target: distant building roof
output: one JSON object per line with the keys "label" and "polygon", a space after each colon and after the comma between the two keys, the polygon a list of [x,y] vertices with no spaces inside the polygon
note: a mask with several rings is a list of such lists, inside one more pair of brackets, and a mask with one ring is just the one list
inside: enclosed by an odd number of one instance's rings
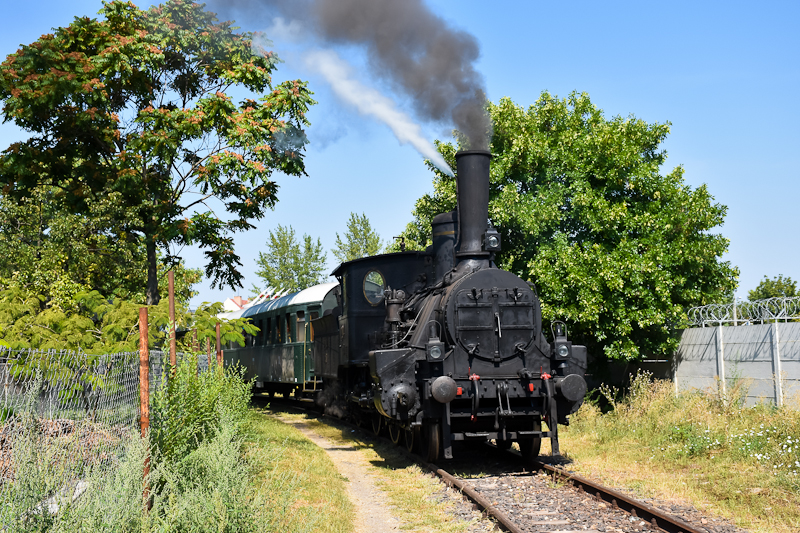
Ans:
{"label": "distant building roof", "polygon": [[223,310],[227,312],[233,312],[238,311],[244,308],[248,304],[249,300],[243,298],[238,295],[231,298],[226,299],[223,303]]}

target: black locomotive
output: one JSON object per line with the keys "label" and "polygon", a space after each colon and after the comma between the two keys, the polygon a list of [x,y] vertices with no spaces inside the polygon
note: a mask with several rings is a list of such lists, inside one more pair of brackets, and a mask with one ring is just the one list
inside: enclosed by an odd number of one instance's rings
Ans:
{"label": "black locomotive", "polygon": [[[427,250],[379,255],[341,264],[333,273],[340,282],[331,289],[319,311],[310,313],[310,337],[303,337],[303,377],[299,380],[258,372],[252,374],[264,387],[292,385],[298,391],[314,391],[320,404],[372,426],[377,433],[385,425],[393,441],[404,439],[408,448],[419,447],[425,459],[452,458],[454,441],[493,440],[502,448],[516,441],[526,462],[534,461],[539,453],[542,437],[550,437],[554,455],[559,453],[557,428],[582,404],[587,389],[584,377],[587,360],[586,348],[569,342],[563,322],[553,322],[552,342],[548,342],[542,324],[540,304],[533,285],[495,266],[494,256],[500,249],[500,234],[488,224],[490,152],[465,150],[456,154],[458,209],[435,217],[432,224],[433,244]],[[252,358],[226,351],[226,359],[266,368],[291,368],[294,376],[299,366],[261,360],[257,365],[256,358],[268,353],[253,346]],[[263,330],[256,309],[249,313]]]}
{"label": "black locomotive", "polygon": [[[341,401],[358,417],[371,420],[376,430],[386,423],[395,442],[403,435],[410,448],[418,440],[427,459],[452,458],[452,441],[493,439],[502,447],[517,441],[524,457],[531,461],[538,455],[542,436],[551,438],[553,453],[558,453],[557,423],[567,424],[567,417],[581,405],[585,394],[586,349],[568,341],[563,324],[554,323],[552,344],[544,338],[539,300],[533,287],[512,273],[497,268],[492,260],[500,248],[500,234],[488,225],[489,174],[490,154],[479,150],[457,153],[458,210],[436,216],[432,223],[433,245],[424,252],[407,252],[370,257],[342,264],[334,273],[339,281],[338,308],[312,323],[316,337],[314,349],[315,371],[336,392],[323,396],[326,402]],[[549,431],[542,432],[541,421],[545,422]]]}

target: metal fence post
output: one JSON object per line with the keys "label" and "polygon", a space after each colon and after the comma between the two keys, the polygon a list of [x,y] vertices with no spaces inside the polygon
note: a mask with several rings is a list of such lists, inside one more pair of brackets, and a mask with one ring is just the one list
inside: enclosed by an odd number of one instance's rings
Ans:
{"label": "metal fence post", "polygon": [[781,407],[783,404],[783,394],[781,378],[782,371],[779,344],[779,328],[778,321],[777,319],[772,322],[772,344],[773,366],[775,385],[775,400],[776,406]]}
{"label": "metal fence post", "polygon": [[721,324],[719,324],[717,329],[716,342],[717,366],[717,370],[721,385],[721,391],[724,400],[727,394],[727,391],[725,375],[724,358],[724,351],[723,328]]}

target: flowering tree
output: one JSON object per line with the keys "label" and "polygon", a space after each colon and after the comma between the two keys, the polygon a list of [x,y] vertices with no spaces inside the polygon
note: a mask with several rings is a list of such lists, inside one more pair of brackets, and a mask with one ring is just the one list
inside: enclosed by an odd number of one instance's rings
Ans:
{"label": "flowering tree", "polygon": [[[178,260],[172,246],[197,243],[206,253],[205,271],[215,285],[241,286],[240,260],[233,247],[232,233],[252,228],[251,219],[259,219],[276,202],[278,185],[271,178],[276,170],[288,175],[304,175],[303,151],[307,140],[302,128],[309,125],[305,115],[313,101],[304,81],[290,81],[274,85],[270,79],[278,59],[270,52],[254,50],[250,34],[234,32],[230,22],[220,22],[200,5],[173,0],[143,12],[130,2],[106,1],[98,19],[82,17],[8,56],[0,67],[0,95],[5,120],[11,120],[32,135],[27,141],[14,143],[0,155],[0,183],[5,194],[21,200],[40,187],[50,187],[72,213],[92,215],[107,222],[103,230],[113,239],[144,242],[147,262],[147,304],[158,304],[158,251],[168,264]],[[265,95],[259,99],[247,98],[236,104],[228,94],[232,88]]]}

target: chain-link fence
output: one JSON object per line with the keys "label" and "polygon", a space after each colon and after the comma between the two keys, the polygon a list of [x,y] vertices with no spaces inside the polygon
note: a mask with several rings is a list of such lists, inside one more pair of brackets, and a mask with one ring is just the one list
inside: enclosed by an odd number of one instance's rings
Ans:
{"label": "chain-link fence", "polygon": [[[66,489],[70,497],[81,492],[81,482],[89,473],[112,465],[123,451],[126,440],[139,432],[140,401],[139,352],[93,355],[65,350],[10,350],[0,346],[0,382],[3,388],[0,406],[0,531],[11,513],[47,511],[40,507],[56,505],[51,500],[29,501],[25,494],[63,494]],[[152,393],[166,382],[169,354],[158,350],[150,350],[149,388]],[[198,357],[198,372],[208,369],[209,359],[204,354]],[[31,479],[44,486],[29,487]],[[185,356],[178,353],[179,361]]]}

